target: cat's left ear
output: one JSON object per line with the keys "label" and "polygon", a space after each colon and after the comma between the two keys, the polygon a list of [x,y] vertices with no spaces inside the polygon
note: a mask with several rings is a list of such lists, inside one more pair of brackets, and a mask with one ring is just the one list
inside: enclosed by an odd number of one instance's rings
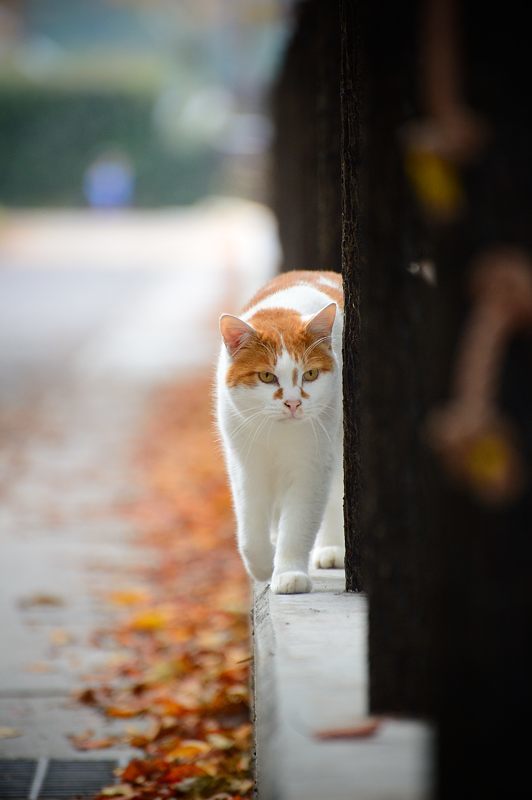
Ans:
{"label": "cat's left ear", "polygon": [[219,321],[220,331],[229,355],[233,357],[238,350],[255,334],[255,330],[244,321],[234,315],[226,314],[222,314]]}
{"label": "cat's left ear", "polygon": [[336,314],[337,306],[335,302],[332,302],[313,315],[306,325],[306,330],[316,337],[321,338],[330,337]]}

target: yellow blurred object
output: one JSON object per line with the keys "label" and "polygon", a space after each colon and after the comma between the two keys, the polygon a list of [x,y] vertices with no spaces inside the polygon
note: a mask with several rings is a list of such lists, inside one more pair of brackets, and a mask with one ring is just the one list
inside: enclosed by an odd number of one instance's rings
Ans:
{"label": "yellow blurred object", "polygon": [[465,204],[465,196],[457,169],[453,164],[436,153],[413,146],[406,154],[406,173],[421,205],[428,213],[443,219],[454,217]]}
{"label": "yellow blurred object", "polygon": [[163,629],[164,627],[168,625],[170,617],[167,611],[155,608],[153,609],[144,611],[133,617],[130,621],[130,626],[133,630],[142,631],[150,631]]}
{"label": "yellow blurred object", "polygon": [[137,589],[133,588],[129,589],[112,591],[108,596],[111,603],[122,606],[131,606],[147,602],[150,600],[150,596],[148,592],[142,589]]}
{"label": "yellow blurred object", "polygon": [[465,468],[471,480],[480,487],[488,488],[493,485],[499,485],[506,481],[507,477],[512,470],[514,461],[512,446],[501,436],[496,433],[491,432],[478,436],[471,444],[466,456]]}

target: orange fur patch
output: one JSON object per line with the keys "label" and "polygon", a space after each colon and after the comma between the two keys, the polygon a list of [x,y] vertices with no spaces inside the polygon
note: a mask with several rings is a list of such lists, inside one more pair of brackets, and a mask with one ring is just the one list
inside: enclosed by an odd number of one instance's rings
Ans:
{"label": "orange fur patch", "polygon": [[318,339],[306,329],[307,324],[296,310],[280,308],[259,309],[247,322],[258,332],[245,343],[236,353],[227,373],[227,383],[230,388],[239,385],[253,386],[259,382],[258,373],[262,371],[274,372],[277,359],[284,347],[293,358],[301,364],[303,371],[316,368],[324,372],[333,370],[334,363],[329,346],[324,342],[312,347]]}
{"label": "orange fur patch", "polygon": [[[288,272],[282,273],[274,278],[257,292],[243,309],[244,313],[263,300],[276,292],[301,284],[306,284],[314,287],[338,304],[339,308],[343,310],[344,304],[342,277],[339,273],[328,271],[293,270]],[[320,282],[320,277],[334,284],[334,286]]]}

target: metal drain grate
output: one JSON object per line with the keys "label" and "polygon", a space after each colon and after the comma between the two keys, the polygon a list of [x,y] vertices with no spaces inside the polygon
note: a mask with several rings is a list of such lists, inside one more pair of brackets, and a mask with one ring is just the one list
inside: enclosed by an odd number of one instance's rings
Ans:
{"label": "metal drain grate", "polygon": [[88,800],[105,786],[112,784],[116,781],[114,771],[118,765],[117,761],[73,760],[53,760],[43,759],[37,760],[0,759],[0,800]]}
{"label": "metal drain grate", "polygon": [[25,800],[29,797],[36,771],[37,763],[35,760],[14,760],[0,759],[0,800]]}
{"label": "metal drain grate", "polygon": [[60,800],[74,798],[89,798],[105,786],[111,784],[115,781],[114,770],[117,766],[117,761],[73,761],[51,760],[39,792],[37,796],[39,800]]}

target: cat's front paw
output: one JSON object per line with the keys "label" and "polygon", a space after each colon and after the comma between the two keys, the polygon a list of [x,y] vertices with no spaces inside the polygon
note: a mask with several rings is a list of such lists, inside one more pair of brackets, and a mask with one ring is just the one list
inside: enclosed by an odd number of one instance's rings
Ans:
{"label": "cat's front paw", "polygon": [[271,589],[274,594],[281,594],[307,593],[311,591],[312,585],[310,578],[305,572],[299,571],[288,571],[284,572],[274,573],[271,582]]}
{"label": "cat's front paw", "polygon": [[312,563],[315,568],[322,569],[340,569],[344,567],[344,561],[345,551],[343,547],[335,546],[325,546],[321,547],[316,547],[312,553]]}

